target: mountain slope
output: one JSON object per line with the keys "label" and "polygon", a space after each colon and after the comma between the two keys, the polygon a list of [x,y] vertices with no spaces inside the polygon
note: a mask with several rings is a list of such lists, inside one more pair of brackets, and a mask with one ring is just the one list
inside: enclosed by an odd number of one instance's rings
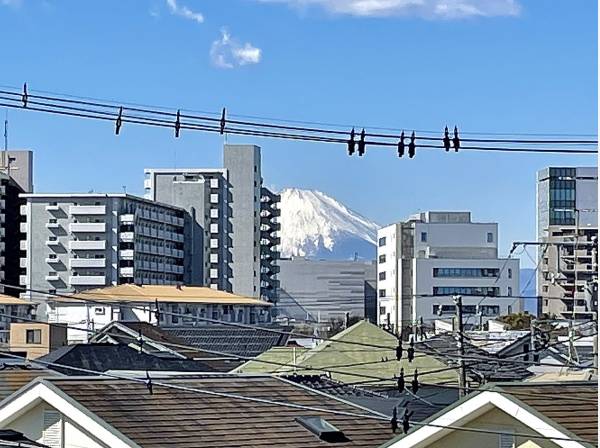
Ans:
{"label": "mountain slope", "polygon": [[319,191],[290,188],[281,191],[281,246],[282,256],[287,257],[295,255],[329,259],[347,259],[354,258],[356,251],[360,258],[373,259],[376,253],[375,246],[377,230],[379,225],[348,208],[331,197]]}

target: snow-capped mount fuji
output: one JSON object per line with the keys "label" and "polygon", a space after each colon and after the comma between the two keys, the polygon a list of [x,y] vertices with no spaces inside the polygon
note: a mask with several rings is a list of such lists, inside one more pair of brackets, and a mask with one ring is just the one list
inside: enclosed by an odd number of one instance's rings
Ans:
{"label": "snow-capped mount fuji", "polygon": [[281,191],[281,252],[283,257],[298,256],[306,256],[325,259],[353,259],[357,252],[360,259],[374,259],[376,252],[375,242],[379,225],[345,206],[333,198],[317,190],[306,190],[294,188],[288,188]]}

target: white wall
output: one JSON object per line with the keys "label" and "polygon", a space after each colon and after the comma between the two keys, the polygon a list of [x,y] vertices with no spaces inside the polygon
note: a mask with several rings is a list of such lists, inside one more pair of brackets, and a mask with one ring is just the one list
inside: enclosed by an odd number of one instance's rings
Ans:
{"label": "white wall", "polygon": [[[394,224],[383,228],[378,231],[377,240],[377,286],[378,308],[378,325],[386,325],[389,313],[391,323],[394,324],[396,319],[396,302],[400,288],[400,279],[398,273],[398,259],[401,249],[400,228],[400,224]],[[386,237],[386,244],[383,246],[379,246],[379,240]],[[380,256],[385,256],[386,260],[384,263],[379,263]],[[385,280],[380,280],[380,274],[385,271]],[[382,297],[380,293],[383,289],[386,294]]]}

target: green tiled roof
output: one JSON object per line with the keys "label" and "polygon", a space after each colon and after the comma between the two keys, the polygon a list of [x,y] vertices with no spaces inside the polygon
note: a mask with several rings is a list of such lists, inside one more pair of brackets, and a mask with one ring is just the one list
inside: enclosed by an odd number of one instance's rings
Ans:
{"label": "green tiled roof", "polygon": [[[388,382],[380,382],[376,384],[394,383],[393,377],[398,374],[400,367],[404,367],[405,375],[411,375],[416,367],[421,375],[429,370],[435,370],[447,367],[444,363],[430,356],[417,353],[415,360],[410,364],[404,357],[399,363],[395,357],[396,337],[366,321],[361,321],[333,337],[331,341],[326,341],[311,350],[295,348],[296,372],[300,374],[310,374],[325,373],[325,370],[335,370],[331,374],[332,378],[339,381],[351,383],[355,382],[368,381],[366,377],[389,378]],[[236,372],[251,373],[293,373],[294,348],[290,347],[275,347],[260,355],[254,360],[237,367]],[[450,370],[424,376],[421,381],[431,383],[456,382],[456,371]],[[335,341],[358,342],[391,347],[389,349],[368,347],[337,342]],[[266,363],[290,364],[286,367]]]}

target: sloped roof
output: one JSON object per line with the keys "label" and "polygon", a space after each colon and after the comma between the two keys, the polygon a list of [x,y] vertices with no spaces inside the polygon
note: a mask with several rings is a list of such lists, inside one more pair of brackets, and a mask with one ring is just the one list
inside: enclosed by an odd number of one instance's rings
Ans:
{"label": "sloped roof", "polygon": [[[415,368],[421,373],[447,367],[444,363],[429,355],[418,354],[411,364],[404,356],[399,363],[396,359],[395,350],[398,342],[396,337],[368,321],[360,321],[312,349],[306,351],[296,358],[296,367],[292,366],[291,351],[280,349],[270,350],[254,360],[237,367],[236,372],[284,373],[295,370],[300,374],[317,374],[330,372],[334,380],[349,383],[364,381],[368,379],[383,379],[378,384],[395,384],[394,377],[399,374],[400,367],[404,368],[406,375],[412,375]],[[434,383],[451,381],[455,382],[457,377],[455,371],[445,371],[427,374],[427,381]],[[289,364],[287,368],[263,362],[274,360]],[[352,344],[352,342],[382,346],[379,348]]]}
{"label": "sloped roof", "polygon": [[4,294],[0,294],[0,305],[26,305],[35,306],[38,304],[37,303],[22,299]]}
{"label": "sloped roof", "polygon": [[27,368],[23,365],[15,365],[11,366],[5,366],[0,372],[0,401],[4,399],[22,387],[38,377],[55,376],[59,375],[56,371],[47,369],[33,368]]}
{"label": "sloped roof", "polygon": [[508,351],[514,346],[531,337],[529,331],[513,330],[508,330],[506,331],[469,331],[465,332],[465,336],[470,344],[489,353],[500,355],[503,351]]}
{"label": "sloped roof", "polygon": [[[316,448],[329,445],[296,421],[298,417],[319,416],[342,431],[349,441],[335,444],[340,447],[374,447],[390,439],[393,435],[388,421],[361,417],[375,414],[335,398],[280,379],[266,376],[251,376],[215,375],[207,376],[160,379],[160,382],[221,393],[301,405],[316,408],[309,410],[283,406],[267,402],[250,401],[225,395],[209,395],[154,385],[152,395],[143,383],[95,377],[45,380],[31,387],[45,386],[58,389],[95,416],[114,428],[130,440],[145,448],[161,448],[165,446],[176,448],[209,447],[259,447]],[[351,413],[362,416],[332,414],[318,409]]]}
{"label": "sloped roof", "polygon": [[[62,347],[38,359],[40,361],[61,364],[66,366],[103,372],[111,370],[135,370],[212,372],[215,371],[210,366],[200,361],[177,358],[166,358],[154,356],[146,353],[140,353],[127,345],[106,343],[93,343],[89,344],[74,344]],[[82,371],[54,366],[48,366],[52,369],[70,376],[82,375]]]}
{"label": "sloped roof", "polygon": [[207,287],[164,285],[149,285],[121,284],[121,285],[92,289],[76,294],[71,298],[62,297],[51,299],[60,302],[78,302],[76,298],[104,302],[140,302],[147,303],[153,301],[179,303],[203,303],[233,305],[251,305],[265,307],[271,307],[271,303],[250,297],[237,295]]}
{"label": "sloped roof", "polygon": [[[498,381],[519,381],[533,374],[527,370],[527,365],[515,363],[497,361],[493,359],[493,355],[464,341],[465,360],[467,375],[472,379],[479,382]],[[459,351],[457,342],[453,335],[445,334],[440,334],[428,339],[417,342],[417,354],[419,349],[426,350],[431,354],[448,365],[458,365],[457,360],[459,356]],[[484,358],[486,359],[469,360],[469,357]]]}
{"label": "sloped roof", "polygon": [[[429,446],[430,442],[438,441],[446,434],[455,430],[446,427],[469,427],[469,422],[480,416],[483,410],[489,410],[491,405],[530,428],[531,440],[537,441],[536,435],[546,438],[556,439],[552,446],[587,447],[597,446],[598,436],[598,382],[562,382],[542,383],[517,382],[513,383],[491,383],[453,403],[427,419],[420,425],[413,425],[408,434],[399,436],[381,446],[404,448],[416,446]],[[523,435],[518,437],[522,443],[528,439]]]}

